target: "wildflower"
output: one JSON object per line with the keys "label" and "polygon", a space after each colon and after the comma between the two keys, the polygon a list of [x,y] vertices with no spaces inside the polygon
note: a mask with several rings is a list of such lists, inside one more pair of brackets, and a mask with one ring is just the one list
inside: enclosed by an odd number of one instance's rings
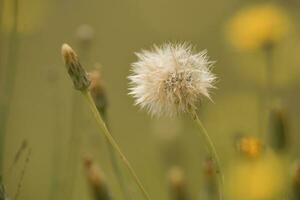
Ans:
{"label": "wildflower", "polygon": [[285,163],[284,159],[281,158],[271,152],[268,152],[259,158],[254,160],[239,160],[230,165],[229,170],[227,174],[226,191],[229,199],[248,200],[258,200],[275,199],[279,196],[285,191],[287,183],[287,176]]}
{"label": "wildflower", "polygon": [[90,84],[90,81],[88,77],[87,73],[83,67],[81,65],[76,54],[72,48],[67,44],[63,44],[62,49],[62,53],[69,75],[71,78],[73,82],[75,89],[82,91],[87,90]]}
{"label": "wildflower", "polygon": [[254,50],[267,47],[272,46],[281,40],[286,34],[288,32],[289,26],[288,18],[284,12],[280,7],[270,4],[263,4],[265,5],[255,6],[241,10],[229,21],[227,29],[229,41],[239,50]]}
{"label": "wildflower", "polygon": [[252,158],[256,158],[260,155],[262,150],[262,146],[263,146],[261,142],[258,138],[251,136],[244,136],[240,138],[238,142],[238,147],[239,151],[248,157]]}
{"label": "wildflower", "polygon": [[153,50],[144,50],[140,53],[136,53],[138,61],[132,64],[133,70],[132,68],[133,74],[129,78],[131,82],[130,94],[135,98],[135,103],[148,110],[151,115],[165,115],[172,116],[180,113],[184,113],[196,110],[197,105],[200,101],[202,97],[210,98],[209,89],[214,88],[213,84],[216,77],[211,73],[210,68],[213,62],[209,61],[205,51],[200,52],[198,53],[194,52],[191,45],[183,44],[174,44],[169,43],[159,46],[154,45]]}

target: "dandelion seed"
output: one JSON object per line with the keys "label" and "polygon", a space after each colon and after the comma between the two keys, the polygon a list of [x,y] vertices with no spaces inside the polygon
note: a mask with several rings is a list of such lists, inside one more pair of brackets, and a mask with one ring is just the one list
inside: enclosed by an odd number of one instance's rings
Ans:
{"label": "dandelion seed", "polygon": [[133,74],[128,77],[131,82],[130,93],[135,99],[135,103],[148,110],[151,115],[161,116],[162,115],[173,116],[181,113],[185,113],[195,111],[202,97],[210,98],[209,89],[214,88],[213,84],[216,78],[210,71],[213,62],[209,61],[205,51],[199,52],[198,53],[194,52],[192,46],[185,43],[183,44],[174,44],[168,43],[161,46],[156,46],[151,50],[145,50],[136,54],[138,58],[138,61],[132,64],[132,68]]}

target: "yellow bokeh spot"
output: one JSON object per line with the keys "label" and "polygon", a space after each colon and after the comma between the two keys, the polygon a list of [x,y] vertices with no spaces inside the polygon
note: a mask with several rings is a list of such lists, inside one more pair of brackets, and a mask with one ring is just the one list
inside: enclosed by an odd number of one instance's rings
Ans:
{"label": "yellow bokeh spot", "polygon": [[[2,21],[1,23],[3,26],[3,30],[6,32],[10,32],[13,28],[16,18],[17,20],[17,31],[20,33],[26,33],[24,34],[32,33],[38,30],[41,26],[43,22],[45,15],[47,1],[39,0],[34,0],[18,1],[17,9],[16,10],[15,5],[16,1],[12,0],[4,0],[3,5]],[[15,15],[16,11],[17,10],[17,18]]]}
{"label": "yellow bokeh spot", "polygon": [[272,153],[268,153],[259,159],[253,160],[240,160],[234,163],[227,173],[227,182],[226,191],[229,199],[244,200],[267,200],[275,198],[273,197],[278,197],[284,192],[286,183],[287,177],[285,170],[285,162]]}
{"label": "yellow bokeh spot", "polygon": [[242,137],[239,142],[239,148],[242,153],[249,157],[254,158],[258,157],[260,154],[262,150],[262,144],[260,140],[258,138],[250,136],[246,136],[248,137]]}
{"label": "yellow bokeh spot", "polygon": [[270,4],[264,4],[266,5],[255,6],[241,10],[230,20],[226,29],[229,41],[235,47],[240,50],[251,50],[261,48],[267,45],[276,43],[280,41],[288,31],[289,27],[289,23],[288,18],[284,11],[278,6]]}

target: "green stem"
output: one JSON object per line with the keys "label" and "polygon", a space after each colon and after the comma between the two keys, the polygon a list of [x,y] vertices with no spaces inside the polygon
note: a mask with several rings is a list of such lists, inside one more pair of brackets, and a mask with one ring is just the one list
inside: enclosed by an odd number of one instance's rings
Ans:
{"label": "green stem", "polygon": [[208,133],[203,124],[199,118],[196,112],[192,112],[191,114],[194,121],[195,121],[199,128],[202,134],[201,133],[201,137],[203,137],[208,145],[210,153],[213,155],[217,168],[217,169],[216,173],[218,177],[219,187],[220,199],[223,199],[223,192],[224,176],[220,162],[220,159],[217,152],[215,147]]}
{"label": "green stem", "polygon": [[262,92],[262,101],[261,105],[262,107],[260,111],[259,112],[261,116],[260,118],[261,122],[261,131],[260,135],[262,139],[266,139],[266,134],[265,134],[267,130],[268,129],[266,125],[268,124],[266,120],[269,116],[269,111],[271,107],[272,102],[274,95],[275,90],[274,89],[274,65],[273,61],[274,47],[270,42],[270,44],[266,44],[266,46],[262,49],[265,60],[265,87],[263,91]]}
{"label": "green stem", "polygon": [[265,51],[266,63],[266,100],[267,106],[270,106],[270,104],[272,100],[274,92],[274,76],[273,59],[273,46],[268,46],[270,47],[266,47],[264,51]]}
{"label": "green stem", "polygon": [[[125,183],[125,179],[121,169],[120,170],[119,164],[117,159],[116,154],[114,151],[113,147],[107,143],[106,142],[109,155],[112,166],[114,172],[120,185],[120,187],[124,196],[124,199],[127,200],[131,199],[130,195]],[[106,123],[107,125],[107,118],[105,113],[102,114],[104,120]],[[99,115],[101,113],[98,108]]]}
{"label": "green stem", "polygon": [[117,152],[132,176],[137,185],[141,191],[146,200],[152,200],[143,186],[141,182],[133,168],[128,160],[125,156],[123,152],[117,143],[108,130],[105,123],[104,122],[98,111],[96,106],[91,95],[89,91],[82,91],[83,96],[87,99],[89,106],[92,112],[100,130],[101,130],[109,142],[110,144]]}
{"label": "green stem", "polygon": [[1,92],[3,96],[1,96],[0,103],[0,158],[0,173],[3,173],[4,151],[6,126],[7,126],[8,115],[10,111],[10,104],[14,87],[15,78],[17,62],[18,48],[18,30],[17,30],[19,22],[18,23],[19,4],[19,0],[15,0],[14,2],[13,13],[14,18],[13,25],[9,41],[9,48],[7,66],[6,71],[5,69],[6,74],[2,77],[4,80],[3,84],[4,84],[3,88]]}

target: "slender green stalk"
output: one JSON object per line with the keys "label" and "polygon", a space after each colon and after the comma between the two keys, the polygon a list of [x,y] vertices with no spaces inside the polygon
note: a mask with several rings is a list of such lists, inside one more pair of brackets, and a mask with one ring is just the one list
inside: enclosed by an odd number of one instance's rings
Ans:
{"label": "slender green stalk", "polygon": [[260,116],[258,119],[262,122],[259,122],[261,127],[261,131],[260,136],[263,139],[265,139],[267,130],[268,129],[266,125],[268,123],[266,119],[268,119],[269,114],[269,110],[270,110],[275,91],[274,86],[274,66],[273,59],[274,49],[274,45],[270,44],[268,44],[262,49],[265,62],[265,87],[262,91],[261,97],[261,107],[259,111]]}
{"label": "slender green stalk", "polygon": [[215,147],[208,133],[203,124],[199,118],[196,112],[192,112],[194,113],[191,113],[193,120],[195,121],[199,128],[202,134],[201,133],[201,137],[203,137],[208,145],[210,153],[211,153],[214,159],[217,166],[217,174],[219,183],[219,187],[220,199],[223,199],[223,192],[224,176],[220,162],[220,159],[217,152]]}
{"label": "slender green stalk", "polygon": [[143,186],[141,182],[136,173],[122,151],[117,143],[108,130],[102,118],[99,113],[91,95],[89,91],[85,90],[82,91],[83,96],[87,99],[89,106],[95,118],[99,128],[103,133],[109,142],[112,146],[117,152],[132,176],[135,181],[137,185],[141,191],[145,199],[149,200],[151,199],[147,192]]}
{"label": "slender green stalk", "polygon": [[[125,182],[125,178],[120,167],[118,162],[116,153],[114,151],[113,147],[107,143],[107,146],[111,162],[113,170],[116,176],[123,194],[125,200],[127,200],[131,199],[128,189],[126,186]],[[100,116],[103,116],[103,119],[107,125],[107,120],[106,113],[104,113]],[[99,115],[101,113],[98,108]]]}
{"label": "slender green stalk", "polygon": [[5,139],[5,135],[7,123],[8,116],[10,109],[10,104],[14,87],[15,78],[18,52],[18,30],[17,30],[19,22],[18,23],[19,4],[19,0],[15,0],[14,2],[13,13],[13,17],[14,17],[12,29],[9,41],[9,47],[7,67],[5,76],[3,77],[5,81],[3,82],[4,86],[2,87],[4,87],[1,92],[3,96],[0,100],[0,173],[4,172],[3,171],[4,151]]}
{"label": "slender green stalk", "polygon": [[272,45],[268,46],[267,46],[264,50],[266,61],[266,90],[265,92],[266,96],[266,100],[267,106],[270,106],[270,104],[272,100],[274,93],[274,68],[273,57],[273,53],[274,49]]}

